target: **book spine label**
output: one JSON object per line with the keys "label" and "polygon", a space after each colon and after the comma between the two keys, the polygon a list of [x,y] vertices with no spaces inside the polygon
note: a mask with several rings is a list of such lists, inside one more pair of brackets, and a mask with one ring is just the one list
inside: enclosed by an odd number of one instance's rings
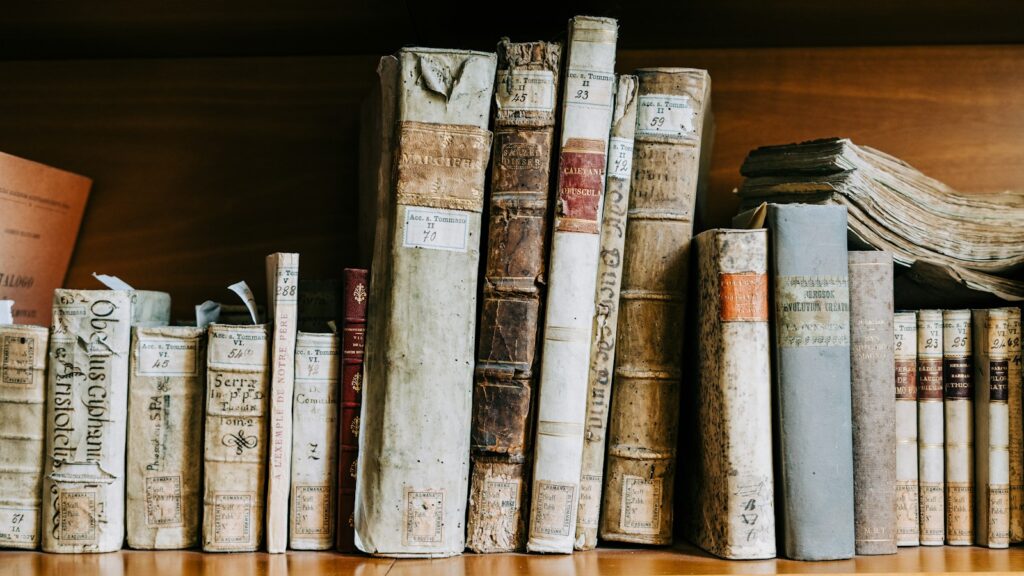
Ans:
{"label": "book spine label", "polygon": [[1010,308],[1007,326],[1007,354],[1009,361],[1007,377],[1008,392],[1009,460],[1010,537],[1011,543],[1024,542],[1024,402],[1022,398],[1021,347],[1021,308]]}
{"label": "book spine label", "polygon": [[200,525],[200,471],[202,467],[202,420],[206,365],[205,347],[205,330],[191,327],[159,327],[155,328],[136,328],[133,334],[129,394],[127,474],[127,540],[130,547],[142,549],[168,549],[189,548],[199,544]]}
{"label": "book spine label", "polygon": [[[337,495],[338,382],[340,362],[339,355],[339,339],[336,335],[299,332],[296,339],[292,466],[291,465],[290,547],[299,550],[329,550],[335,545],[335,524]],[[350,441],[358,435],[358,416],[348,424],[356,430],[347,434]]]}
{"label": "book spine label", "polygon": [[273,335],[271,361],[271,380],[269,414],[269,464],[266,501],[266,548],[269,553],[284,553],[288,546],[289,504],[292,453],[292,423],[294,390],[295,346],[298,318],[297,312],[299,269],[299,255],[292,253],[277,253],[268,256],[266,262],[268,296],[268,314],[273,320]]}
{"label": "book spine label", "polygon": [[[704,115],[710,113],[710,78],[705,70],[679,68],[638,70],[637,123],[628,227],[623,259],[623,273],[613,395],[609,431],[608,473],[605,482],[605,514],[601,529],[602,538],[612,541],[663,544],[671,543],[676,460],[676,438],[683,349],[683,322],[687,285],[687,272],[700,167]],[[648,508],[652,514],[635,529],[614,503],[627,496],[625,479],[629,476],[646,477],[662,485],[657,503]],[[685,101],[696,119],[692,123],[678,124],[678,101]],[[656,528],[645,527],[656,522]]]}
{"label": "book spine label", "polygon": [[344,552],[356,552],[353,532],[354,517],[356,470],[360,424],[368,299],[368,270],[348,268],[343,271],[343,320],[341,340],[341,384],[340,452],[337,471],[338,498],[337,531],[337,550]]}
{"label": "book spine label", "polygon": [[40,515],[46,432],[46,403],[47,391],[46,368],[48,329],[42,327],[27,325],[2,325],[0,329],[0,548],[34,549],[39,547],[41,519]]}
{"label": "book spine label", "polygon": [[495,88],[495,135],[492,160],[491,203],[477,362],[474,374],[474,399],[471,444],[471,475],[466,547],[476,552],[506,552],[522,550],[526,542],[525,519],[529,507],[525,500],[529,467],[527,463],[532,446],[531,426],[540,308],[543,301],[551,161],[555,118],[554,114],[561,46],[544,42],[514,43],[503,41],[498,46],[498,73]]}
{"label": "book spine label", "polygon": [[975,436],[977,443],[974,463],[976,479],[975,506],[975,543],[990,548],[1008,548],[1010,543],[1009,413],[1008,408],[1009,389],[1008,380],[1010,359],[1009,352],[1009,331],[1010,309],[972,310],[973,329],[972,334],[974,368]]}
{"label": "book spine label", "polygon": [[856,551],[857,555],[896,554],[896,438],[895,389],[893,322],[893,260],[891,252],[849,252],[850,278],[851,390],[852,388]]}
{"label": "book spine label", "polygon": [[938,310],[922,310],[918,312],[917,339],[918,413],[918,438],[920,545],[941,546],[945,541],[945,488],[943,390],[943,339],[942,312]]}
{"label": "book spine label", "polygon": [[269,331],[267,325],[234,325],[212,324],[208,331],[206,415],[204,445],[203,550],[210,552],[257,551],[263,539],[267,458],[267,416],[269,400]]}
{"label": "book spine label", "polygon": [[894,315],[894,346],[896,437],[896,517],[897,545],[902,546],[917,546],[920,542],[918,472],[917,374],[917,318],[915,312],[899,312]]}
{"label": "book spine label", "polygon": [[608,144],[613,110],[615,49],[617,40],[617,21],[605,18],[577,17],[570,21],[561,133],[557,196],[550,253],[548,296],[545,314],[532,488],[531,514],[527,550],[537,552],[572,553],[575,541],[591,347],[600,244],[600,231]]}
{"label": "book spine label", "polygon": [[973,372],[970,310],[943,310],[943,374],[945,429],[946,543],[952,545],[972,545],[974,541],[974,445]]}
{"label": "book spine label", "polygon": [[623,259],[631,183],[631,169],[636,121],[637,77],[624,75],[619,78],[612,124],[601,237],[601,249],[598,267],[596,302],[592,339],[579,504],[577,516],[575,550],[593,549],[597,544],[606,444],[606,433],[612,389]]}
{"label": "book spine label", "polygon": [[47,450],[43,488],[43,525],[42,546],[44,551],[69,553],[114,551],[121,549],[125,534],[124,512],[126,435],[131,308],[131,294],[126,291],[56,290],[54,294],[53,319],[50,336],[47,417]]}

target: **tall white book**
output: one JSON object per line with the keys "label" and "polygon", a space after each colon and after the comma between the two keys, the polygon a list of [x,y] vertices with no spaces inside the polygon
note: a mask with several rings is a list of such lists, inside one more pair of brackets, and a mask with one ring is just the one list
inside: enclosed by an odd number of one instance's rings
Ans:
{"label": "tall white book", "polygon": [[971,310],[943,310],[943,378],[945,423],[946,543],[952,545],[974,545],[974,493],[975,489],[974,472],[974,373],[972,365]]}
{"label": "tall white book", "polygon": [[574,545],[581,470],[596,286],[599,256],[602,203],[615,88],[614,68],[618,26],[614,19],[580,16],[570,20],[558,176],[558,201],[554,220],[549,269],[549,287],[544,329],[529,532],[527,548],[531,552],[572,553]]}
{"label": "tall white book", "polygon": [[942,546],[945,541],[945,507],[943,373],[942,360],[943,343],[942,310],[919,310],[918,315],[917,344],[918,406],[918,449],[920,544],[927,546]]}
{"label": "tall white book", "polygon": [[1007,308],[972,310],[972,330],[974,369],[975,449],[975,514],[974,518],[975,544],[992,548],[1008,548],[1010,543],[1009,430],[1008,384],[1010,359],[1008,342],[1010,338],[1009,330],[1010,312]]}
{"label": "tall white book", "polygon": [[920,542],[918,474],[917,338],[917,316],[914,311],[894,313],[894,360],[896,387],[895,393],[896,429],[897,446],[896,450],[897,546],[917,546]]}

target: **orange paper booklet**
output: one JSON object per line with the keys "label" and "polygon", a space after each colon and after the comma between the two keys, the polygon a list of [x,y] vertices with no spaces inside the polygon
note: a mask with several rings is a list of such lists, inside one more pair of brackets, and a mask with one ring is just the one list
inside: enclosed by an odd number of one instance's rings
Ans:
{"label": "orange paper booklet", "polygon": [[54,289],[61,287],[69,264],[91,185],[90,179],[0,152],[0,299],[14,300],[14,323],[50,325],[51,308]]}

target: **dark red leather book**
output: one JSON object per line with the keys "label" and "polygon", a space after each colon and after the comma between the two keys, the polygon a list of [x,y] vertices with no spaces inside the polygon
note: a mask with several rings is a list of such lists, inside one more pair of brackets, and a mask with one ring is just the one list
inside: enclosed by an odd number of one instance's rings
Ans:
{"label": "dark red leather book", "polygon": [[339,459],[339,483],[337,550],[344,552],[357,552],[354,542],[353,520],[361,397],[368,294],[368,270],[347,268],[343,271],[342,371],[342,417],[340,421],[341,452]]}

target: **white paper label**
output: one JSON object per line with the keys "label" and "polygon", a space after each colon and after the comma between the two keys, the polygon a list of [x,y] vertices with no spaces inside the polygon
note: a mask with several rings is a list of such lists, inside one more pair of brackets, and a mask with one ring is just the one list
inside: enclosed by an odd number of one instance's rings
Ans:
{"label": "white paper label", "polygon": [[138,339],[139,349],[138,361],[135,367],[136,374],[150,376],[197,376],[199,369],[196,339],[164,339],[144,337]]}
{"label": "white paper label", "polygon": [[515,70],[511,72],[504,70],[497,73],[496,100],[498,109],[549,112],[553,110],[555,102],[554,80],[552,72],[548,70]]}
{"label": "white paper label", "polygon": [[13,310],[14,300],[0,300],[0,325],[8,325],[13,324]]}
{"label": "white paper label", "polygon": [[257,305],[252,291],[245,281],[241,281],[229,286],[228,289],[237,294],[244,302],[250,314],[253,324],[258,324]]}
{"label": "white paper label", "polygon": [[569,69],[566,74],[566,88],[565,97],[566,105],[578,105],[610,108],[613,103],[615,77],[614,73],[576,69]]}
{"label": "white paper label", "polygon": [[608,177],[628,180],[631,176],[634,140],[630,139],[617,137],[611,137],[610,142],[608,161]]}
{"label": "white paper label", "polygon": [[469,214],[465,212],[439,209],[416,207],[406,207],[404,225],[403,246],[409,248],[423,248],[461,252],[467,252],[469,229]]}
{"label": "white paper label", "polygon": [[689,96],[651,94],[640,96],[638,101],[637,116],[638,121],[637,128],[637,135],[679,137],[696,133],[695,118],[696,114]]}
{"label": "white paper label", "polygon": [[111,290],[120,290],[131,291],[135,289],[119,278],[115,276],[102,274],[98,274],[94,272],[92,276]]}

